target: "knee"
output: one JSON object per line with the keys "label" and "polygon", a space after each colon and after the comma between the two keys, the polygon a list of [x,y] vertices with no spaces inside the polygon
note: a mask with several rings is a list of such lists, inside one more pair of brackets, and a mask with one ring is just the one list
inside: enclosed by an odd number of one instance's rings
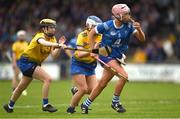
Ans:
{"label": "knee", "polygon": [[87,87],[82,87],[78,88],[78,90],[79,91],[84,94],[87,94],[89,91]]}
{"label": "knee", "polygon": [[52,82],[52,78],[51,77],[47,77],[46,79],[45,77],[44,83],[46,83],[50,84]]}
{"label": "knee", "polygon": [[86,94],[90,94],[92,91],[92,89],[87,89],[86,92]]}

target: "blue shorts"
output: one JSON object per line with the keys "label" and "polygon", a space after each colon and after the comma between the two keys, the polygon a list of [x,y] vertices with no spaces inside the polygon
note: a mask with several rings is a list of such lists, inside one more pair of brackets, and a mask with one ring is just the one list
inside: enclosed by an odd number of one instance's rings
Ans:
{"label": "blue shorts", "polygon": [[82,74],[86,76],[90,76],[95,74],[95,69],[97,65],[97,62],[96,61],[91,63],[86,63],[76,60],[73,56],[71,64],[71,75],[80,74]]}
{"label": "blue shorts", "polygon": [[111,57],[99,56],[99,60],[100,58],[103,62],[108,63],[110,61],[115,59]]}
{"label": "blue shorts", "polygon": [[35,69],[38,65],[41,66],[39,64],[33,61],[30,61],[27,57],[23,57],[23,56],[19,59],[18,64],[18,66],[24,76],[31,77],[32,78],[33,73]]}
{"label": "blue shorts", "polygon": [[19,60],[16,60],[16,62],[17,66],[18,66],[20,62],[20,58]]}
{"label": "blue shorts", "polygon": [[[99,56],[99,60],[100,58],[105,64],[106,62],[106,64],[112,60],[117,60],[120,65],[121,63],[115,58],[111,57]],[[104,65],[104,63],[103,65],[100,61],[99,63],[100,63],[103,68]]]}

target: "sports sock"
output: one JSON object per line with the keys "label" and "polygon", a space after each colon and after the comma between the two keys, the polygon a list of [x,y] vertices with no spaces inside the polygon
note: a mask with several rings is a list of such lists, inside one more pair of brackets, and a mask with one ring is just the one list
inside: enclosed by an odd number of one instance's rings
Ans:
{"label": "sports sock", "polygon": [[48,105],[48,98],[43,98],[43,105],[44,107]]}
{"label": "sports sock", "polygon": [[91,105],[92,101],[88,98],[83,102],[83,105],[86,105],[88,107]]}
{"label": "sports sock", "polygon": [[8,105],[10,109],[13,109],[15,102],[11,100],[10,101]]}
{"label": "sports sock", "polygon": [[115,95],[113,95],[112,102],[113,105],[115,105],[115,104],[120,102],[119,96]]}

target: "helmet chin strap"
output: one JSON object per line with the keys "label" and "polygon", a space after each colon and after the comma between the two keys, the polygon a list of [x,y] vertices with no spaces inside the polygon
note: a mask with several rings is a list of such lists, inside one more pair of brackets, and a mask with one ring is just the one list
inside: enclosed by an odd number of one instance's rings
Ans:
{"label": "helmet chin strap", "polygon": [[120,13],[117,18],[117,16],[113,14],[114,18],[116,18],[118,21],[123,22],[122,19],[122,15]]}
{"label": "helmet chin strap", "polygon": [[48,33],[48,27],[45,27],[44,32],[48,37],[53,37],[55,35],[52,33]]}
{"label": "helmet chin strap", "polygon": [[118,17],[114,15],[115,18],[120,22],[126,23],[127,22],[123,21],[122,16],[120,13],[119,17]]}
{"label": "helmet chin strap", "polygon": [[20,42],[23,42],[25,40],[23,39],[19,39]]}
{"label": "helmet chin strap", "polygon": [[55,34],[49,33],[44,33],[49,37],[53,37],[54,35]]}
{"label": "helmet chin strap", "polygon": [[89,32],[92,28],[92,25],[90,24],[86,24],[86,28]]}

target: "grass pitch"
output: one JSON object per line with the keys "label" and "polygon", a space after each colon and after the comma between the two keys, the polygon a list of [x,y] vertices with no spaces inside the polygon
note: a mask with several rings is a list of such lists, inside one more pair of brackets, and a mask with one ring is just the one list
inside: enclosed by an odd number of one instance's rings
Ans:
{"label": "grass pitch", "polygon": [[[110,83],[101,94],[93,103],[90,110],[88,115],[82,115],[79,105],[76,109],[77,112],[73,114],[66,114],[66,110],[69,104],[71,97],[70,89],[72,85],[70,80],[55,81],[52,83],[49,98],[50,102],[58,108],[58,111],[54,113],[44,112],[41,111],[41,102],[42,104],[41,95],[41,91],[42,83],[39,81],[33,81],[30,85],[27,90],[29,95],[25,96],[21,96],[19,100],[16,102],[14,112],[10,114],[5,112],[2,107],[2,105],[8,102],[12,90],[10,81],[4,81],[0,80],[0,106],[1,104],[0,113],[0,118],[176,118],[180,117],[180,84],[166,83],[139,83],[131,82],[127,83],[125,87],[121,96],[122,103],[127,110],[127,112],[122,114],[123,113],[118,113],[113,110],[110,106],[115,82]],[[86,96],[80,101],[82,102],[86,97]]]}

